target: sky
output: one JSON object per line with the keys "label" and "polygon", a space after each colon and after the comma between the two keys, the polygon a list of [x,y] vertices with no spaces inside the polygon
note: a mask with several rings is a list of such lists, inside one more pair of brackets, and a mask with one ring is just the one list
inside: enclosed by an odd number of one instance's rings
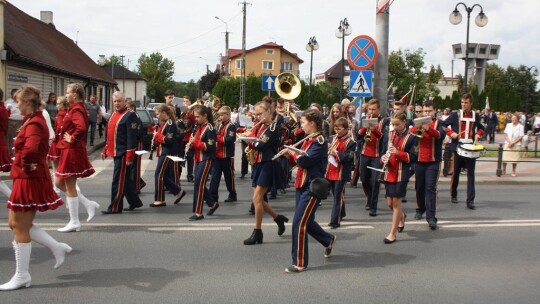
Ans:
{"label": "sky", "polygon": [[[55,27],[76,42],[93,59],[97,61],[99,55],[126,55],[125,60],[131,70],[136,69],[137,61],[141,54],[159,51],[162,55],[175,63],[175,73],[173,77],[176,81],[198,80],[206,71],[207,64],[213,69],[219,62],[220,53],[225,54],[225,22],[230,33],[229,48],[242,49],[242,6],[238,0],[202,0],[198,1],[178,0],[173,1],[157,0],[95,0],[91,1],[41,0],[7,0],[31,16],[39,19],[40,11],[53,11]],[[376,0],[251,0],[247,6],[246,29],[246,40],[247,50],[268,42],[276,42],[305,61],[300,67],[300,74],[303,79],[309,78],[310,55],[305,49],[310,37],[315,36],[320,46],[313,59],[313,74],[323,73],[341,59],[342,45],[341,39],[336,38],[335,32],[341,20],[347,17],[353,33],[345,38],[345,51],[351,39],[362,34],[375,38],[375,20]],[[459,8],[464,20],[458,25],[451,25],[449,17],[459,0],[395,0],[390,7],[389,51],[423,48],[425,52],[425,72],[429,70],[430,65],[440,65],[446,77],[452,75],[452,44],[466,42],[466,12],[461,4]],[[471,13],[470,42],[501,44],[499,59],[492,61],[503,67],[524,65],[540,67],[540,17],[540,0],[480,0],[475,2],[464,2],[469,6],[480,4],[488,18],[488,24],[481,28],[475,25],[474,19],[480,11],[477,6]],[[455,60],[453,74],[463,74],[465,63],[461,60]]]}

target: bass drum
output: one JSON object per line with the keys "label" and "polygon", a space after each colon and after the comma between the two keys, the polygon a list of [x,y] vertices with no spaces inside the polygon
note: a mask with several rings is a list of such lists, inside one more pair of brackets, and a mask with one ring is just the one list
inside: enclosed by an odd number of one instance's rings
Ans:
{"label": "bass drum", "polygon": [[462,157],[470,158],[475,159],[479,158],[481,153],[484,149],[483,145],[463,144],[459,144],[458,148],[457,149],[457,154]]}

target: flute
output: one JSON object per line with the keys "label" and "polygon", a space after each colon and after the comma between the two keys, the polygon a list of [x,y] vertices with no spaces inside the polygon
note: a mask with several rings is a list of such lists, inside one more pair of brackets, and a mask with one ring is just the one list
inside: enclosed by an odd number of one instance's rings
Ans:
{"label": "flute", "polygon": [[[303,139],[299,141],[290,147],[294,147],[296,148],[305,141],[309,139],[319,135],[319,133],[311,133]],[[280,157],[284,155],[287,150],[287,147],[285,147],[285,148],[277,153],[272,159],[273,160],[275,160]]]}
{"label": "flute", "polygon": [[[153,155],[156,149],[155,144],[155,140],[153,135],[151,142],[150,151],[149,160],[153,160]],[[153,129],[155,131],[157,127],[156,125]]]}

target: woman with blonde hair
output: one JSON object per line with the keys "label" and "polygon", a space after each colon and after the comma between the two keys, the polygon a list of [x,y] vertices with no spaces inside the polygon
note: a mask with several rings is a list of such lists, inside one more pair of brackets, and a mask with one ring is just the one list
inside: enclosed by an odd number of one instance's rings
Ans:
{"label": "woman with blonde hair", "polygon": [[72,248],[64,243],[59,243],[46,232],[32,223],[37,211],[43,212],[57,208],[64,203],[59,196],[53,190],[51,178],[46,161],[46,156],[49,149],[49,132],[41,108],[40,91],[32,85],[25,85],[15,93],[15,99],[18,103],[19,110],[24,117],[22,125],[13,143],[14,151],[14,159],[11,170],[10,176],[13,180],[13,190],[8,200],[7,207],[9,209],[8,222],[14,237],[13,244],[16,262],[16,272],[10,281],[0,286],[0,291],[13,290],[31,285],[31,277],[29,273],[29,265],[32,248],[32,240],[49,248],[55,257],[56,261],[54,268],[58,268],[64,261],[66,253],[71,252]]}
{"label": "woman with blonde hair", "polygon": [[517,161],[519,161],[520,157],[521,147],[522,143],[521,142],[524,135],[524,126],[519,123],[519,114],[515,113],[511,117],[511,123],[507,124],[504,130],[505,142],[503,156],[503,174],[507,174],[506,173],[507,162],[512,164],[512,172],[511,176],[514,177],[516,176]]}
{"label": "woman with blonde hair", "polygon": [[81,192],[77,190],[77,179],[91,176],[95,171],[88,159],[86,147],[86,135],[89,124],[89,118],[84,103],[85,92],[83,86],[77,83],[72,83],[67,86],[66,93],[66,97],[69,107],[63,121],[63,127],[59,135],[59,139],[57,147],[60,151],[60,160],[55,175],[56,179],[55,182],[57,188],[66,193],[67,204],[69,209],[70,221],[65,227],[58,229],[59,232],[67,232],[80,231],[81,223],[80,225],[78,210],[80,201],[87,210],[88,214],[87,222],[95,216],[95,209],[99,208],[99,204],[93,201],[88,200]]}
{"label": "woman with blonde hair", "polygon": [[329,118],[328,116],[327,121],[329,125],[329,130],[328,137],[329,137],[336,134],[334,127],[336,122],[339,118],[344,117],[343,114],[341,105],[338,103],[334,103],[331,108]]}

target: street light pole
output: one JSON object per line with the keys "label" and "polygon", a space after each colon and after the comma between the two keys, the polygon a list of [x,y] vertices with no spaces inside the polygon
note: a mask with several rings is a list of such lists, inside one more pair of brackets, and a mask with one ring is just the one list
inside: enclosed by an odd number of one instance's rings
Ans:
{"label": "street light pole", "polygon": [[488,22],[488,17],[484,14],[482,6],[478,4],[474,4],[473,6],[469,7],[463,2],[459,2],[455,7],[454,11],[450,14],[449,19],[450,23],[454,25],[460,24],[462,20],[462,16],[458,9],[458,5],[462,5],[467,13],[466,43],[465,52],[465,67],[464,80],[462,92],[467,94],[468,78],[468,59],[469,39],[470,19],[470,15],[475,7],[479,7],[480,11],[475,20],[475,24],[479,27],[484,27]]}
{"label": "street light pole", "polygon": [[348,22],[347,18],[344,18],[344,19],[340,21],[340,25],[339,26],[336,30],[335,34],[338,39],[342,39],[342,57],[341,62],[342,66],[341,73],[340,99],[340,102],[343,98],[344,82],[345,70],[344,51],[345,41],[344,43],[345,36],[347,36],[351,34],[352,33],[352,29]]}
{"label": "street light pole", "polygon": [[211,73],[209,71],[209,67],[208,62],[205,58],[201,57],[198,57],[201,59],[205,61],[206,63],[206,72],[207,70],[206,74],[207,74]]}
{"label": "street light pole", "polygon": [[319,45],[314,35],[313,37],[311,37],[307,45],[306,46],[306,50],[311,53],[310,54],[311,58],[310,67],[309,89],[308,98],[308,102],[309,106],[311,103],[311,99],[312,83],[312,79],[313,59],[313,51],[315,51],[319,49]]}
{"label": "street light pole", "polygon": [[216,19],[224,23],[226,27],[225,38],[225,56],[226,60],[225,65],[225,75],[229,75],[229,35],[227,22],[226,22],[218,17],[219,16],[215,16]]}

